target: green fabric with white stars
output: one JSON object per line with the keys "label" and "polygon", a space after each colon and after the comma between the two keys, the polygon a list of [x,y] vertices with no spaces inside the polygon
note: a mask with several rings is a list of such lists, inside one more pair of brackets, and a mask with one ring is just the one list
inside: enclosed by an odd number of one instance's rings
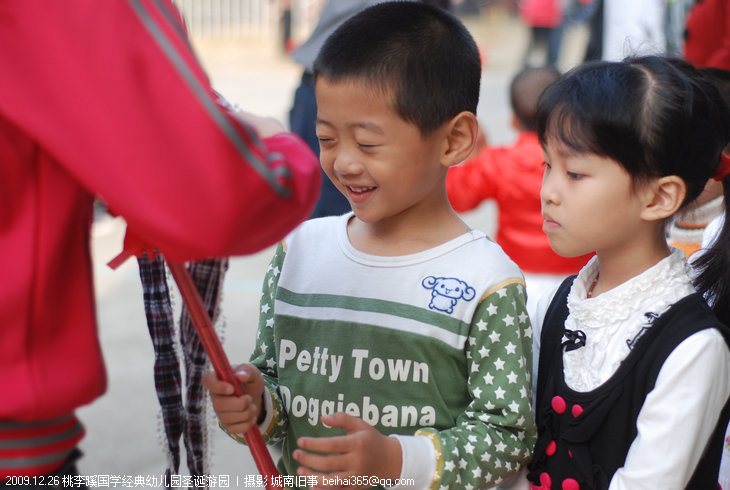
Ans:
{"label": "green fabric with white stars", "polygon": [[[275,406],[275,419],[264,436],[269,443],[284,439],[283,456],[279,466],[284,474],[296,474],[296,462],[290,457],[300,436],[331,436],[342,432],[322,425],[318,418],[325,413],[342,411],[361,417],[383,433],[428,436],[435,445],[437,460],[431,488],[490,488],[517,471],[528,460],[536,435],[530,407],[531,394],[532,332],[525,306],[524,284],[515,267],[455,267],[454,274],[476,287],[476,297],[471,301],[461,300],[452,315],[427,307],[431,292],[418,284],[404,296],[400,284],[398,300],[386,300],[390,294],[358,293],[368,287],[353,280],[359,274],[381,291],[399,283],[416,284],[409,276],[420,278],[443,258],[394,268],[369,267],[336,258],[337,248],[320,247],[322,259],[301,252],[301,243],[308,243],[306,238],[289,239],[287,252],[279,245],[264,280],[257,344],[250,360],[263,372]],[[472,246],[486,254],[485,262],[454,259],[458,263],[489,263],[503,257],[492,242],[485,248],[476,238],[453,252],[468,255]],[[313,285],[319,281],[343,280],[343,284],[323,292]],[[481,279],[492,270],[498,275],[493,279]],[[302,265],[305,256],[312,264]]]}

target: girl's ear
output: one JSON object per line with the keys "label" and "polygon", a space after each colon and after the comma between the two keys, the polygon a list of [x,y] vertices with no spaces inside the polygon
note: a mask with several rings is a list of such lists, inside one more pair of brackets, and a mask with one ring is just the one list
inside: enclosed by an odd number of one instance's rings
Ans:
{"label": "girl's ear", "polygon": [[671,216],[676,213],[684,201],[686,194],[686,185],[683,179],[674,175],[659,178],[647,185],[643,192],[645,192],[645,204],[641,216],[644,219],[649,221],[662,220]]}
{"label": "girl's ear", "polygon": [[441,162],[446,168],[460,163],[467,159],[472,153],[476,145],[479,131],[479,126],[475,115],[468,111],[463,111],[455,116],[447,123],[445,128],[444,147],[441,158]]}

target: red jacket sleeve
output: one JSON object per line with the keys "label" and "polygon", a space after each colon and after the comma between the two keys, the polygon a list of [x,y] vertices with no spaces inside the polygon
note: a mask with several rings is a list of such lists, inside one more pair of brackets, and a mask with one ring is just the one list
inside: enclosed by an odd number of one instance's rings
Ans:
{"label": "red jacket sleeve", "polygon": [[449,169],[446,182],[448,198],[454,210],[460,213],[475,209],[485,200],[495,198],[498,189],[500,166],[495,164],[495,152],[499,152],[501,148],[486,146],[476,156],[463,163]]}
{"label": "red jacket sleeve", "polygon": [[726,70],[730,70],[730,2],[726,1],[723,5],[724,10],[720,12],[721,17],[723,20],[723,28],[719,44],[717,48],[711,55],[707,61],[705,66],[712,67],[721,68]]}
{"label": "red jacket sleeve", "polygon": [[144,241],[155,245],[172,260],[251,253],[279,240],[311,212],[319,190],[320,170],[315,156],[301,140],[287,133],[262,141],[227,109],[215,94],[187,39],[180,18],[169,0],[74,0],[54,3],[43,0],[6,0],[0,6],[0,46],[0,111],[38,144],[40,158],[54,162],[90,193],[102,197]]}
{"label": "red jacket sleeve", "polygon": [[730,4],[725,0],[705,0],[694,4],[687,15],[686,24],[686,37],[684,47],[684,56],[687,61],[698,67],[715,67],[730,70]]}

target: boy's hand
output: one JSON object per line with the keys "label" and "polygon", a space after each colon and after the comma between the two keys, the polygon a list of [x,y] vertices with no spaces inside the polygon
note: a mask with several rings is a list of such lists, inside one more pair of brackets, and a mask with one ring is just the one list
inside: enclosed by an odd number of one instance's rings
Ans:
{"label": "boy's hand", "polygon": [[[356,484],[346,487],[355,489],[366,488],[378,484],[380,479],[389,479],[393,481],[400,477],[402,457],[400,443],[394,438],[383,435],[363,420],[343,413],[337,413],[320,418],[322,422],[329,426],[343,429],[347,435],[320,438],[306,437],[299,438],[297,442],[300,449],[294,450],[293,457],[302,465],[297,472],[302,476],[318,476],[321,484],[321,477],[347,479]],[[333,488],[329,483],[326,487]]]}
{"label": "boy's hand", "polygon": [[262,407],[265,388],[262,375],[255,366],[248,364],[241,364],[234,369],[244,395],[239,397],[233,395],[234,391],[233,385],[218,379],[215,372],[208,372],[202,379],[202,384],[210,391],[213,407],[221,423],[230,434],[242,435],[258,422],[261,415],[263,415]]}

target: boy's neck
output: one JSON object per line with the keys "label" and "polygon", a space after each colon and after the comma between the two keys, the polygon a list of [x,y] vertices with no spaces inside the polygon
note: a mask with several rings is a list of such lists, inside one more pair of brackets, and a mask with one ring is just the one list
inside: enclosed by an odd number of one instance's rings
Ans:
{"label": "boy's neck", "polygon": [[353,247],[364,253],[382,256],[398,256],[414,254],[433,248],[449,241],[469,231],[468,227],[454,211],[449,209],[437,216],[432,215],[426,219],[401,219],[397,217],[375,223],[367,223],[354,216],[349,221],[347,227],[348,237]]}

